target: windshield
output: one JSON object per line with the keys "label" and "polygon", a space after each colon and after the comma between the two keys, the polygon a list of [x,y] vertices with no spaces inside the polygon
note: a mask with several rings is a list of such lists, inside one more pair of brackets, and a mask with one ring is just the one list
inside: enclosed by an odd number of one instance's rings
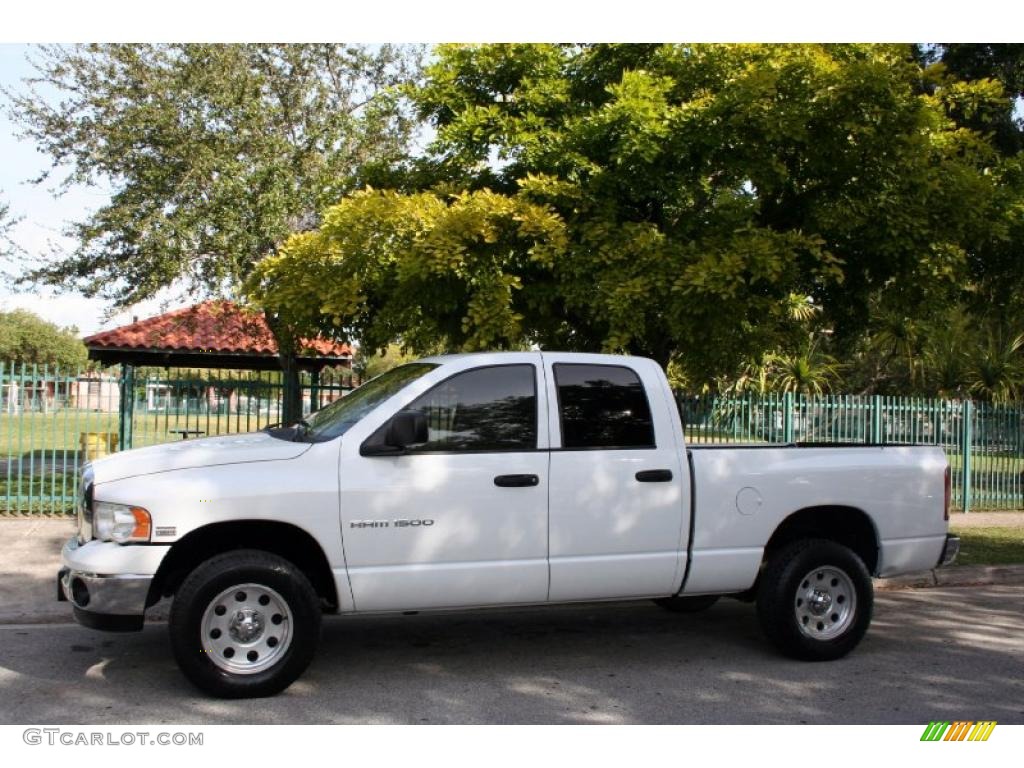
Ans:
{"label": "windshield", "polygon": [[397,367],[365,383],[348,394],[309,416],[305,420],[307,427],[305,437],[319,442],[329,440],[343,434],[378,405],[412,382],[439,366],[432,363],[414,363]]}

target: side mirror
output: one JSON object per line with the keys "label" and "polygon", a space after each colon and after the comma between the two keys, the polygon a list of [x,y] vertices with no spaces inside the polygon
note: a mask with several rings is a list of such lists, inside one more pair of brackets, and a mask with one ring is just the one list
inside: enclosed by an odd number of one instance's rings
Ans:
{"label": "side mirror", "polygon": [[425,443],[428,439],[428,432],[426,416],[422,411],[404,410],[397,413],[361,445],[360,454],[364,456],[376,456],[397,455],[403,453],[408,446],[420,443]]}
{"label": "side mirror", "polygon": [[426,416],[422,411],[414,410],[403,410],[394,415],[387,426],[385,437],[385,444],[390,447],[403,449],[411,445],[428,442],[428,430]]}

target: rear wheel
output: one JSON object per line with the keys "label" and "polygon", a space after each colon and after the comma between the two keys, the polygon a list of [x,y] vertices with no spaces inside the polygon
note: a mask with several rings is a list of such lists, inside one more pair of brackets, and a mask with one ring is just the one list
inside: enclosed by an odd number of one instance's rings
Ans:
{"label": "rear wheel", "polygon": [[677,596],[655,599],[653,602],[660,607],[671,612],[680,613],[694,613],[706,610],[716,603],[720,597],[716,595],[702,595],[698,596]]}
{"label": "rear wheel", "polygon": [[283,690],[303,672],[312,659],[319,637],[321,615],[318,597],[305,575],[289,561],[269,553],[253,550],[239,550],[214,557],[198,567],[187,577],[175,596],[170,615],[170,633],[175,657],[184,674],[199,688],[216,696],[232,698],[269,696]]}
{"label": "rear wheel", "polygon": [[785,655],[804,660],[832,660],[846,655],[860,642],[870,624],[873,607],[873,587],[870,575],[862,560],[849,548],[829,540],[811,539],[795,542],[785,547],[770,558],[761,576],[757,599],[757,608],[761,626],[768,637]]}

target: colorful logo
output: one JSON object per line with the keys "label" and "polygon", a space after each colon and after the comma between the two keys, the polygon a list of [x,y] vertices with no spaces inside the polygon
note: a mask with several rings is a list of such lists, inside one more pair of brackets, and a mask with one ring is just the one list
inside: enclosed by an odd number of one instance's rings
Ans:
{"label": "colorful logo", "polygon": [[920,740],[925,741],[987,741],[996,725],[996,721],[957,721],[953,722],[943,721],[933,721],[928,724]]}

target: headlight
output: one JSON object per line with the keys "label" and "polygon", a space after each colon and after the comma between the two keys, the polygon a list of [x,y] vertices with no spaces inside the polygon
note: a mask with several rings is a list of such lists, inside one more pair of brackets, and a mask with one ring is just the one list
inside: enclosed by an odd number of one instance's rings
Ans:
{"label": "headlight", "polygon": [[147,510],[140,507],[99,501],[93,503],[93,534],[96,539],[121,543],[149,541],[151,530],[151,517]]}

